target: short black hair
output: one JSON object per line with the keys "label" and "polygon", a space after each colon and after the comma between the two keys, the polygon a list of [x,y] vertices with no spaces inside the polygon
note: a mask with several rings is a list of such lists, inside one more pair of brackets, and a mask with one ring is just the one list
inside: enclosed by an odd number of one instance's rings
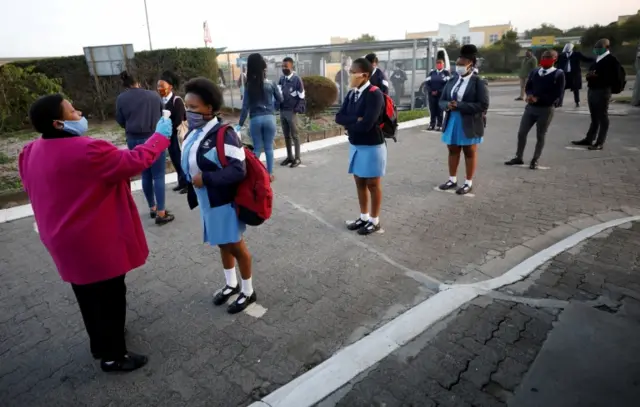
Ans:
{"label": "short black hair", "polygon": [[374,68],[372,64],[368,59],[364,58],[357,58],[359,59],[354,60],[352,64],[358,66],[364,73],[368,73],[370,77],[373,72]]}
{"label": "short black hair", "polygon": [[185,94],[192,93],[200,97],[205,104],[212,106],[213,113],[217,113],[223,105],[224,101],[222,93],[219,87],[212,81],[203,77],[198,77],[188,81],[185,85]]}
{"label": "short black hair", "polygon": [[378,59],[375,53],[370,53],[365,56],[365,57],[371,64],[376,63],[378,63]]}
{"label": "short black hair", "polygon": [[285,57],[282,62],[291,62],[289,63],[294,64],[294,62],[293,58],[289,57]]}
{"label": "short black hair", "polygon": [[120,77],[122,82],[122,85],[127,88],[130,88],[134,86],[134,85],[138,83],[137,79],[132,73],[125,70],[120,73]]}
{"label": "short black hair", "polygon": [[29,117],[33,127],[39,133],[44,134],[56,130],[53,126],[53,121],[62,119],[63,113],[62,103],[65,98],[60,94],[53,94],[40,97],[31,106],[29,112]]}
{"label": "short black hair", "polygon": [[166,82],[170,85],[174,87],[178,87],[179,83],[179,79],[178,78],[173,72],[169,71],[164,71],[161,76],[160,79]]}

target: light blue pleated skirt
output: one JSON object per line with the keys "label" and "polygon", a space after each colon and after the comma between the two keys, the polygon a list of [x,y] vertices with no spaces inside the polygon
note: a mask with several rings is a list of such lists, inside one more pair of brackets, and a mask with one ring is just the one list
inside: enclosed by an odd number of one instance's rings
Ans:
{"label": "light blue pleated skirt", "polygon": [[211,208],[208,197],[206,188],[196,188],[195,190],[198,200],[200,211],[203,230],[203,241],[213,246],[240,242],[242,236],[246,229],[246,225],[238,219],[235,208],[232,203],[217,207]]}
{"label": "light blue pleated skirt", "polygon": [[469,138],[465,135],[463,127],[462,118],[460,112],[455,111],[446,113],[451,116],[447,120],[447,125],[442,135],[442,142],[448,145],[464,146],[478,144],[482,143],[483,139],[482,137]]}
{"label": "light blue pleated skirt", "polygon": [[374,178],[383,177],[386,171],[387,153],[386,143],[371,146],[367,145],[350,145],[349,157],[349,174],[352,174],[360,178]]}

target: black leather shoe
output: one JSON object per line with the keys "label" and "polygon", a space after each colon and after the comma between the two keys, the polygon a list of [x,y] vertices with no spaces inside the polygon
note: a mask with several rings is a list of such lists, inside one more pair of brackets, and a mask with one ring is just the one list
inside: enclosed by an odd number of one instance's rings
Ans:
{"label": "black leather shoe", "polygon": [[296,159],[291,163],[290,168],[294,168],[298,167],[301,163],[301,160],[298,158]]}
{"label": "black leather shoe", "polygon": [[436,131],[440,132],[442,131],[442,127],[443,126],[439,125],[436,127]]}
{"label": "black leather shoe", "polygon": [[230,297],[240,292],[240,286],[239,284],[235,287],[231,287],[227,285],[215,294],[213,299],[213,303],[216,307],[226,303]]}
{"label": "black leather shoe", "polygon": [[473,187],[465,183],[463,186],[456,190],[456,194],[461,195],[465,195],[471,192]]}
{"label": "black leather shoe", "polygon": [[438,189],[445,191],[457,187],[457,183],[455,183],[450,180],[449,179],[446,183],[439,185]]}
{"label": "black leather shoe", "polygon": [[101,369],[105,372],[130,372],[138,369],[144,366],[148,363],[148,357],[129,352],[122,360],[116,361],[107,361],[103,360],[101,363]]}
{"label": "black leather shoe", "polygon": [[235,301],[228,306],[227,312],[230,314],[235,314],[240,312],[246,309],[252,303],[256,302],[257,298],[255,291],[248,297],[242,292]]}
{"label": "black leather shoe", "polygon": [[162,226],[171,222],[175,219],[175,216],[167,211],[166,211],[164,216],[156,216],[155,220],[155,224],[159,226]]}
{"label": "black leather shoe", "polygon": [[427,131],[433,131],[435,129],[435,125],[431,124],[433,125],[429,125],[427,129]]}
{"label": "black leather shoe", "polygon": [[572,144],[578,146],[591,146],[592,144],[592,142],[590,142],[586,139],[581,139],[583,140],[576,141],[572,141]]}
{"label": "black leather shoe", "polygon": [[186,186],[182,185],[178,184],[180,185],[175,186],[177,187],[172,188],[172,191],[177,192],[181,190],[186,188]]}
{"label": "black leather shoe", "polygon": [[289,165],[294,161],[291,159],[287,158],[280,163],[281,166],[285,166]]}
{"label": "black leather shoe", "polygon": [[575,107],[578,108],[580,107],[580,103],[578,101],[576,104],[575,102]]}
{"label": "black leather shoe", "polygon": [[520,158],[516,157],[504,163],[504,164],[508,166],[521,165],[525,164],[524,163],[524,161]]}
{"label": "black leather shoe", "polygon": [[537,170],[539,166],[537,160],[532,160],[529,167],[532,170]]}
{"label": "black leather shoe", "polygon": [[587,147],[589,148],[587,149],[593,151],[596,150],[603,150],[603,144],[596,144],[592,146]]}

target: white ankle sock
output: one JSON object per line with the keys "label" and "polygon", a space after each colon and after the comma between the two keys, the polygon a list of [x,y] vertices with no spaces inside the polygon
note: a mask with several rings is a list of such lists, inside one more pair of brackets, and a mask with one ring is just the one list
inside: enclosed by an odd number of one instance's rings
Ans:
{"label": "white ankle sock", "polygon": [[238,283],[237,279],[236,268],[234,267],[230,269],[224,269],[225,278],[226,282],[226,285],[233,288],[237,287]]}
{"label": "white ankle sock", "polygon": [[360,215],[360,219],[366,222],[367,221],[369,221],[370,217],[368,213],[364,214],[362,214]]}
{"label": "white ankle sock", "polygon": [[449,179],[449,181],[453,182],[451,183],[456,183],[457,181],[457,177],[455,176],[450,176]]}
{"label": "white ankle sock", "polygon": [[244,295],[248,297],[252,295],[253,293],[252,278],[246,279],[248,280],[242,279],[241,282],[241,291]]}
{"label": "white ankle sock", "polygon": [[469,186],[470,188],[472,185],[472,180],[465,180],[465,184]]}
{"label": "white ankle sock", "polygon": [[370,221],[373,225],[378,225],[379,223],[379,217],[372,217],[369,219]]}

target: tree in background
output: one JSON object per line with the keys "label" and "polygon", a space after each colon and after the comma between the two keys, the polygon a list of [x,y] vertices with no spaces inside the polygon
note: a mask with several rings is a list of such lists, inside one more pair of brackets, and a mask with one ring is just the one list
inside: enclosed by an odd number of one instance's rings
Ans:
{"label": "tree in background", "polygon": [[494,48],[500,49],[502,53],[503,59],[503,69],[508,70],[510,69],[514,62],[517,62],[519,56],[519,52],[521,47],[517,42],[518,36],[516,31],[511,30],[506,32],[502,35],[501,39],[494,43],[492,46]]}
{"label": "tree in background", "polygon": [[525,33],[525,38],[530,39],[536,36],[563,36],[564,32],[560,29],[556,27],[552,24],[547,23],[543,23],[539,27],[528,30],[525,30],[524,35]]}
{"label": "tree in background", "polygon": [[564,31],[563,36],[568,37],[574,37],[581,36],[586,32],[587,28],[588,27],[582,26],[576,26]]}
{"label": "tree in background", "polygon": [[[371,52],[376,52],[371,50],[355,50],[351,51],[347,51],[343,52],[344,55],[353,59],[362,57],[367,54]],[[352,43],[369,43],[377,41],[376,37],[367,33],[361,35],[357,38],[350,41]]]}
{"label": "tree in background", "polygon": [[443,44],[443,46],[450,57],[458,55],[461,45],[458,40],[452,37],[448,41]]}

